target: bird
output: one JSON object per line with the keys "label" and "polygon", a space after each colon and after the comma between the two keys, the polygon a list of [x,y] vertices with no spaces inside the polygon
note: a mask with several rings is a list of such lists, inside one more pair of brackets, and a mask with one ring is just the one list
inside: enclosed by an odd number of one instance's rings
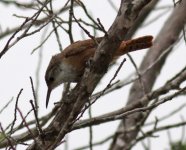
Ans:
{"label": "bird", "polygon": [[[87,61],[92,57],[93,57],[97,47],[103,38],[104,37],[98,37],[98,38],[79,41],[73,43],[67,47],[61,52],[53,56],[52,57],[47,68],[45,75],[45,80],[48,88],[47,92],[46,101],[46,108],[47,108],[52,90],[56,88],[58,86],[63,83],[69,83],[73,82],[75,83],[79,82],[84,72],[86,65]],[[141,36],[141,37],[125,41],[122,41],[118,49],[116,50],[112,59],[112,62],[121,56],[130,52],[147,48],[151,47],[153,38],[150,34],[145,36]]]}

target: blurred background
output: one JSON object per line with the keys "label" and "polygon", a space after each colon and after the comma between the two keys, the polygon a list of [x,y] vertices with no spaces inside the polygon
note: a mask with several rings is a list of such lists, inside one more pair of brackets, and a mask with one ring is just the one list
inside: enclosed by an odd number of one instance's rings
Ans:
{"label": "blurred background", "polygon": [[[29,101],[33,99],[33,95],[30,81],[30,77],[32,77],[38,101],[38,114],[39,118],[51,112],[54,106],[54,103],[59,101],[62,95],[63,84],[54,90],[51,96],[49,106],[46,110],[45,105],[45,101],[47,89],[44,77],[46,69],[52,56],[60,52],[61,48],[63,49],[71,43],[69,36],[63,28],[68,29],[68,25],[69,13],[69,8],[57,14],[64,23],[57,28],[60,42],[57,40],[52,23],[49,23],[37,32],[29,36],[24,37],[18,41],[17,37],[21,36],[24,30],[18,32],[10,43],[13,44],[8,50],[0,59],[0,111],[0,123],[5,130],[15,117],[14,115],[16,99],[20,90],[23,89],[18,102],[18,106],[24,116],[32,109],[31,105]],[[0,53],[4,49],[7,42],[25,20],[26,17],[31,17],[41,5],[36,1],[26,0],[14,0],[10,1],[0,0]],[[152,35],[155,39],[168,18],[174,10],[174,2],[170,0],[159,1],[145,20],[131,38],[134,38],[146,35]],[[165,103],[154,109],[146,121],[147,124],[158,119],[159,121],[162,117],[169,116],[163,120],[158,122],[157,127],[168,125],[184,121],[186,112],[185,105],[185,96],[182,95],[169,102]],[[169,55],[153,87],[153,90],[162,86],[185,66],[186,61],[186,57],[185,43],[182,32],[180,36],[180,40],[176,42],[172,51]],[[136,144],[132,149],[137,150],[149,149],[153,150],[158,149],[170,149],[170,142],[185,141],[185,126],[179,126],[179,127],[155,133]],[[90,16],[94,19],[99,18],[106,31],[111,26],[117,14],[117,10],[119,9],[120,1],[112,0],[96,0],[92,1],[86,0],[82,0]],[[102,97],[95,103],[91,106],[92,116],[97,116],[122,108],[126,103],[132,83]],[[123,59],[127,59],[114,81],[129,79],[136,71],[128,56],[122,56],[116,63],[107,73],[96,88],[95,93],[104,89],[114,74]],[[72,150],[89,144],[89,128],[85,128],[73,131],[66,136],[66,142],[57,148],[58,150],[67,149]],[[120,120],[114,121],[98,125],[92,127],[93,131],[93,143],[101,141],[113,135],[117,130]],[[82,20],[82,25],[93,35],[97,36],[104,36],[104,33],[84,23],[83,21],[92,25],[92,21],[87,16],[82,7],[77,4],[74,8],[74,13],[77,18]],[[72,32],[74,41],[83,40],[89,38],[77,24],[73,21]],[[148,49],[130,53],[138,68],[148,50]],[[65,6],[66,1],[54,0],[52,3],[53,10],[55,13]],[[94,150],[108,150],[113,139],[111,139],[99,145],[94,147]],[[142,132],[154,129],[154,122],[150,125],[146,125],[138,136],[143,135]],[[38,21],[38,25],[33,25],[29,32],[39,29],[44,23]],[[15,126],[19,125],[22,121],[21,117],[17,114]],[[45,13],[40,13],[38,20],[48,17]],[[30,113],[26,119],[28,121],[34,119],[34,114]],[[23,129],[14,133],[13,135],[19,135],[28,129]],[[85,119],[89,118],[88,111],[86,111],[81,119]],[[24,149],[28,146],[20,145],[16,148],[20,150]],[[26,143],[31,143],[31,141],[26,141]],[[2,108],[8,104],[5,109]],[[172,115],[168,115],[175,111]],[[35,127],[34,123],[31,127]],[[47,122],[44,127],[47,127]],[[61,42],[61,47],[59,45]]]}

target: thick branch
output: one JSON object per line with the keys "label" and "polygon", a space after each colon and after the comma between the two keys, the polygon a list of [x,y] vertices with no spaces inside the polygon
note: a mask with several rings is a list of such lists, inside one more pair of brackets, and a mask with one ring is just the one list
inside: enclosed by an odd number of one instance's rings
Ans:
{"label": "thick branch", "polygon": [[[144,6],[150,2],[150,0],[122,0],[121,3],[120,9],[116,18],[113,24],[108,32],[108,36],[105,37],[99,45],[97,49],[96,53],[89,68],[85,72],[82,80],[72,91],[69,96],[68,101],[73,102],[69,104],[63,103],[60,108],[53,121],[45,131],[46,136],[44,137],[45,143],[44,147],[49,150],[55,148],[70,130],[78,115],[81,111],[86,102],[88,102],[88,99],[91,94],[100,80],[107,70],[110,61],[115,51],[119,46],[121,42],[124,38],[130,28],[133,24],[139,13]],[[34,143],[27,149],[32,149],[36,150],[40,148]],[[37,140],[38,142],[42,142],[41,138],[38,137]]]}
{"label": "thick branch", "polygon": [[[144,59],[140,67],[140,72],[142,72],[155,61],[166,49],[170,48],[170,46],[174,44],[178,38],[180,33],[182,30],[186,21],[186,16],[185,12],[186,8],[186,1],[182,1],[175,9],[168,19],[164,25],[164,26],[157,37],[154,43],[154,45],[147,54]],[[163,57],[162,57],[160,61],[149,70],[147,72],[142,78],[145,87],[145,91],[147,92],[151,91],[152,88],[159,74],[170,51]],[[115,137],[110,149],[115,150],[125,149],[127,146],[127,144],[131,142],[137,136],[139,129],[140,128],[136,128],[136,130],[132,132],[120,135],[119,136],[115,135]],[[120,124],[118,131],[122,131],[124,129],[123,125],[125,125],[125,130],[134,126],[141,121],[142,125],[145,120],[145,118],[141,113],[137,113],[127,117],[127,119],[123,120]],[[143,95],[139,81],[136,81],[132,87],[130,93],[130,94],[127,105],[129,105],[140,99]],[[149,103],[145,103],[143,107],[147,105]],[[118,141],[120,141],[120,144],[118,144]],[[123,141],[122,145],[121,141]]]}

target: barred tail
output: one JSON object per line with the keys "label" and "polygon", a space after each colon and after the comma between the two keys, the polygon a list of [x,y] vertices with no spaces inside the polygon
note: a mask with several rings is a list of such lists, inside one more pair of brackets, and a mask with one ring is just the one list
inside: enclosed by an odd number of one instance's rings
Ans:
{"label": "barred tail", "polygon": [[152,41],[153,37],[149,35],[145,36],[143,36],[138,38],[126,41],[123,41],[120,46],[116,52],[115,57],[116,57],[126,54],[126,53],[139,50],[151,47],[152,45]]}

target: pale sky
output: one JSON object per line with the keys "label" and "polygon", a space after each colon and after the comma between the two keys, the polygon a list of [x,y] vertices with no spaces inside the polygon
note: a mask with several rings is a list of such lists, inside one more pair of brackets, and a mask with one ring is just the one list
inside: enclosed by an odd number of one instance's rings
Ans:
{"label": "pale sky", "polygon": [[[23,39],[14,46],[4,55],[0,61],[0,66],[1,70],[0,77],[0,92],[1,90],[0,99],[0,108],[2,108],[13,96],[14,100],[4,112],[0,114],[0,121],[4,128],[13,120],[14,109],[16,97],[21,88],[23,88],[23,92],[20,97],[18,105],[22,111],[24,115],[32,108],[28,100],[33,99],[29,77],[31,76],[36,84],[36,73],[38,61],[38,57],[40,53],[39,49],[32,55],[30,55],[33,49],[39,45],[42,39],[41,37],[45,32],[49,33],[51,29],[51,24],[48,31],[43,30],[33,36]],[[43,47],[42,52],[42,62],[41,69],[39,73],[39,115],[42,116],[50,111],[53,107],[53,103],[60,99],[62,86],[59,87],[52,93],[48,109],[45,108],[46,86],[44,79],[44,74],[50,60],[51,56],[59,52],[59,50],[54,34],[46,43]],[[92,112],[94,116],[100,115],[121,108],[126,102],[131,84],[111,94],[106,95],[95,103],[92,108]],[[185,66],[185,60],[186,52],[184,43],[176,45],[176,51],[172,52],[171,56],[167,59],[166,64],[161,72],[160,76],[155,85],[154,90],[162,85],[177,72]],[[99,18],[107,30],[113,22],[116,15],[116,13],[106,0],[96,0],[92,1],[88,0],[83,0],[90,13],[92,14],[94,18]],[[13,14],[24,16],[30,16],[34,13],[31,11],[18,10],[13,6],[6,7],[0,3],[0,16],[1,20],[0,27],[1,25],[0,32],[4,31],[8,28],[14,27],[20,25],[23,21],[23,19],[13,16]],[[101,125],[93,127],[94,132],[93,136],[94,138],[94,142],[101,140],[109,136],[116,131],[119,121],[111,122]],[[70,150],[76,147],[88,144],[89,136],[88,128],[87,128],[71,132],[69,135],[69,150]],[[185,98],[179,98],[165,104],[154,110],[146,122],[154,120],[155,116],[160,117],[165,115],[172,110],[173,110],[185,103]],[[139,30],[134,37],[146,35],[151,35],[156,36],[171,12],[171,10],[150,25],[144,27]],[[162,150],[168,148],[167,132],[161,132],[156,134],[160,137],[151,139],[151,150]],[[136,71],[128,59],[127,61],[115,80],[117,80],[126,78],[129,74]],[[95,91],[97,91],[104,88],[112,77],[117,67],[117,66],[110,70]],[[181,121],[180,116],[184,116],[186,109],[181,111],[177,114],[161,123],[159,125],[165,125]],[[138,66],[143,58],[147,50],[131,53]],[[181,128],[171,130],[172,140],[179,140],[182,132]],[[64,49],[69,43],[69,39],[64,32],[60,32],[60,38]],[[81,40],[82,36],[78,26],[77,25],[73,31],[75,40]],[[94,150],[105,150],[109,147],[110,141],[100,146],[94,148]],[[172,5],[172,0],[163,0],[157,7]],[[75,9],[75,16],[85,18],[80,8]],[[7,37],[0,41],[0,52],[5,45],[9,37]],[[154,11],[152,15],[148,19],[146,23],[158,15],[161,11]],[[136,150],[143,150],[140,143],[132,149]],[[61,0],[56,0],[57,2],[54,8],[61,6]],[[121,1],[113,0],[118,8]],[[82,118],[87,118],[88,116],[86,112]],[[27,118],[29,119],[33,118],[33,114]],[[16,124],[20,123],[20,116]],[[61,150],[63,146],[61,146],[56,149]],[[66,13],[61,17],[66,18]],[[21,150],[25,148],[21,147],[17,148]],[[24,0],[20,0],[20,2],[25,2]],[[102,32],[99,36],[103,36]],[[117,62],[121,62],[122,58]],[[152,125],[151,127],[148,129],[152,129]]]}

